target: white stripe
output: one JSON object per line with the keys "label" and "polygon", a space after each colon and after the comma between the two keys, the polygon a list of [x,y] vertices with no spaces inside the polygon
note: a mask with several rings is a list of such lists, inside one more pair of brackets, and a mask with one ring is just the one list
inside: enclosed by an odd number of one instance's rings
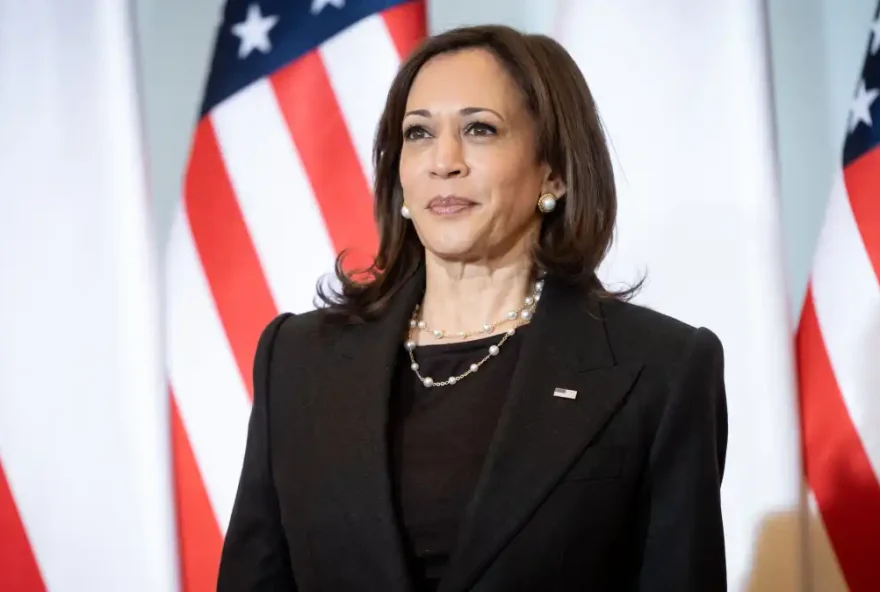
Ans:
{"label": "white stripe", "polygon": [[[52,592],[110,591],[151,592],[177,590],[174,510],[168,447],[167,401],[161,347],[158,277],[155,268],[137,92],[137,64],[127,3],[95,2],[0,2],[0,254],[0,454],[12,493],[46,589]],[[0,569],[11,567],[6,523],[0,518]],[[19,592],[24,585],[4,589]]]}
{"label": "white stripe", "polygon": [[324,43],[319,51],[345,121],[351,135],[354,147],[368,182],[372,185],[374,174],[371,155],[374,136],[385,104],[387,94],[399,66],[400,58],[381,15],[374,14],[360,21]]}
{"label": "white stripe", "polygon": [[816,314],[832,367],[850,417],[858,432],[875,473],[880,475],[880,432],[877,428],[880,421],[880,373],[877,369],[880,361],[880,288],[857,227],[842,178],[838,179],[831,194],[824,224],[818,244],[812,286]]}
{"label": "white stripe", "polygon": [[210,500],[223,533],[226,529],[233,504],[244,451],[250,407],[249,397],[224,332],[194,245],[188,222],[182,209],[178,209],[172,225],[167,259],[167,328],[169,377],[185,428]]}
{"label": "white stripe", "polygon": [[230,180],[268,283],[280,311],[302,312],[314,309],[315,283],[324,275],[333,272],[335,252],[329,240],[321,212],[270,83],[263,78],[216,107],[210,116]]}

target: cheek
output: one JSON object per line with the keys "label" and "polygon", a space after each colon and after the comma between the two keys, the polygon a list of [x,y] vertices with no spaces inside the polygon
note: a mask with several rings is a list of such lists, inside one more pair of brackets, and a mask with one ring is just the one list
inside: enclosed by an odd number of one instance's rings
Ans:
{"label": "cheek", "polygon": [[402,151],[398,170],[398,174],[401,186],[404,192],[404,198],[411,197],[413,192],[417,190],[418,182],[420,177],[419,160],[416,155]]}
{"label": "cheek", "polygon": [[528,166],[499,171],[493,182],[493,200],[502,211],[509,217],[521,218],[528,215],[535,209],[539,196],[541,183],[539,174],[534,173]]}

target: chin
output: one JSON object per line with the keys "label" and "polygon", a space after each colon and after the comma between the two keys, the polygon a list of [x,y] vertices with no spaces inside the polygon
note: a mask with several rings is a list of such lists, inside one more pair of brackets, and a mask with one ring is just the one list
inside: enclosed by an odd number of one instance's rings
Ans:
{"label": "chin", "polygon": [[420,238],[427,251],[438,257],[446,259],[458,259],[472,257],[484,241],[483,232],[474,224],[433,224],[429,222],[421,228]]}
{"label": "chin", "polygon": [[433,241],[424,243],[426,250],[438,258],[451,261],[465,261],[477,259],[479,250],[475,241],[471,240],[459,240],[457,241]]}

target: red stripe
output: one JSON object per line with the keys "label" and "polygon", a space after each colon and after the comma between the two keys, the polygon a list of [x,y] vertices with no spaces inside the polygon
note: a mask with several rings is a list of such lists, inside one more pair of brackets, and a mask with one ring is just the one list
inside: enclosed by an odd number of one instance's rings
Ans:
{"label": "red stripe", "polygon": [[844,171],[844,179],[851,206],[861,237],[874,271],[876,279],[880,282],[880,148],[875,148],[846,167]]}
{"label": "red stripe", "polygon": [[851,592],[865,592],[876,590],[880,574],[880,486],[844,402],[830,362],[817,318],[811,290],[808,291],[797,336],[798,370],[803,444],[806,476],[817,501],[827,532]]}
{"label": "red stripe", "polygon": [[46,588],[42,578],[22,521],[19,515],[1,463],[0,464],[0,590],[22,592],[45,592]]}
{"label": "red stripe", "polygon": [[175,484],[175,498],[177,515],[182,592],[211,592],[215,591],[223,538],[211,505],[173,394],[171,391],[171,431]]}
{"label": "red stripe", "polygon": [[[378,242],[374,220],[372,192],[357,157],[352,140],[321,59],[315,51],[296,60],[272,76],[271,80],[281,109],[305,169],[324,220],[328,234],[337,253],[344,249],[350,249],[351,256],[347,261],[347,268],[363,268],[370,264],[377,250]],[[305,196],[292,196],[292,199],[309,199]]]}
{"label": "red stripe", "polygon": [[421,0],[413,0],[398,5],[383,12],[382,15],[389,33],[401,59],[405,60],[409,55],[424,39],[426,35],[427,22],[425,2]]}
{"label": "red stripe", "polygon": [[184,201],[196,248],[224,329],[243,381],[252,398],[252,367],[254,352],[261,332],[278,312],[227,174],[213,128],[208,118],[203,118],[196,129],[191,159],[186,177]]}

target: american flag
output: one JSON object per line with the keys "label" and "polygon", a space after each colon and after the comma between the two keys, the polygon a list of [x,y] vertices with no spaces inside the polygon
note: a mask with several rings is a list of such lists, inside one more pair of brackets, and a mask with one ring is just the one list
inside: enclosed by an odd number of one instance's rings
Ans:
{"label": "american flag", "polygon": [[182,200],[174,218],[167,255],[167,360],[172,403],[172,431],[184,590],[215,590],[220,551],[232,507],[243,455],[252,395],[251,365],[259,333],[280,311],[302,312],[313,308],[316,281],[332,269],[338,251],[351,248],[358,266],[376,251],[377,241],[372,212],[372,142],[388,89],[401,61],[427,33],[424,1],[366,0],[228,0],[219,28],[210,72],[185,176]]}
{"label": "american flag", "polygon": [[802,430],[806,477],[843,577],[852,592],[876,590],[880,579],[880,410],[880,145],[880,8],[878,4],[871,30],[866,56],[849,113],[841,169],[829,199],[797,336]]}

